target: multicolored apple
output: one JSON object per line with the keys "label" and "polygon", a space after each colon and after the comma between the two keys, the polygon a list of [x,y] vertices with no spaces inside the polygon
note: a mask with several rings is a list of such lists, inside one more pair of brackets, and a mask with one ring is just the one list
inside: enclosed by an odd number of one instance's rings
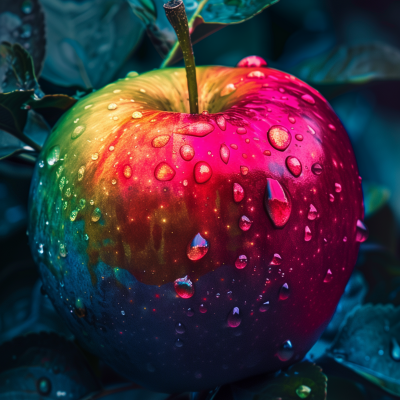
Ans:
{"label": "multicolored apple", "polygon": [[35,169],[31,190],[29,239],[34,257],[40,267],[45,290],[80,342],[126,377],[146,387],[165,392],[206,389],[254,375],[284,368],[302,359],[319,337],[330,320],[353,269],[360,243],[366,239],[361,182],[352,148],[345,129],[325,99],[315,90],[292,75],[266,67],[265,62],[254,66],[254,59],[242,61],[239,68],[217,67],[197,67],[200,114],[188,114],[188,93],[185,69],[173,68],[152,71],[139,76],[132,74],[82,99],[61,118],[45,145]]}

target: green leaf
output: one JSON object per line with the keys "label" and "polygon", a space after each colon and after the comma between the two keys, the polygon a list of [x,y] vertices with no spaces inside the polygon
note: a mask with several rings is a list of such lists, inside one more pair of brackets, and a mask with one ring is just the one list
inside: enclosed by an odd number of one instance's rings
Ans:
{"label": "green leaf", "polygon": [[390,191],[386,188],[382,186],[373,183],[367,182],[362,182],[364,196],[365,216],[369,217],[385,205],[388,201],[390,197]]}
{"label": "green leaf", "polygon": [[16,156],[20,154],[25,153],[31,155],[35,152],[32,148],[25,146],[23,147],[4,147],[0,148],[0,161],[6,159],[10,157]]}
{"label": "green leaf", "polygon": [[337,361],[393,395],[400,396],[400,307],[395,307],[391,304],[385,305],[373,305],[369,304],[358,308],[348,316],[343,326],[328,352],[328,355]]}
{"label": "green leaf", "polygon": [[29,107],[29,109],[52,108],[57,108],[65,111],[72,107],[78,100],[72,97],[62,94],[56,94],[54,95],[46,95],[40,99],[37,100],[30,98],[24,105]]}
{"label": "green leaf", "polygon": [[361,84],[376,80],[396,80],[400,79],[400,51],[394,47],[381,43],[368,43],[370,44],[347,46],[342,45],[322,54],[304,61],[298,65],[290,69],[291,73],[297,76],[301,79],[312,84],[328,85],[333,84]]}

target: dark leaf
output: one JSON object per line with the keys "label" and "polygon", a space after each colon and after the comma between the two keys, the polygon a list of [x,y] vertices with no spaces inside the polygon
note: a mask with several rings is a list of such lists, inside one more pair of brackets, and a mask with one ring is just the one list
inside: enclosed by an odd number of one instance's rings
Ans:
{"label": "dark leaf", "polygon": [[380,43],[369,43],[371,44],[348,46],[340,46],[322,54],[304,61],[298,65],[290,69],[291,73],[311,84],[327,85],[332,84],[360,84],[375,80],[396,80],[400,79],[400,51],[393,47]]}
{"label": "dark leaf", "polygon": [[365,216],[369,217],[381,208],[388,202],[390,195],[390,191],[386,188],[380,185],[372,183],[366,182],[362,182],[363,192],[364,196]]}
{"label": "dark leaf", "polygon": [[25,91],[33,89],[35,97],[39,98],[44,95],[40,88],[36,78],[32,57],[30,55],[22,46],[17,43],[12,45],[6,42],[0,43],[0,67],[3,72],[2,85],[2,93],[8,93],[16,90]]}
{"label": "dark leaf", "polygon": [[82,354],[73,343],[60,336],[55,334],[41,333],[18,337],[0,346],[0,357],[2,361],[0,367],[0,397],[7,393],[13,393],[15,397],[22,400],[36,398],[38,393],[48,399],[60,399],[60,393],[68,393],[68,399],[77,400],[91,392],[100,390],[100,384],[89,367]]}
{"label": "dark leaf", "polygon": [[329,400],[367,400],[368,398],[362,386],[350,380],[334,376],[328,375],[328,386]]}
{"label": "dark leaf", "polygon": [[40,99],[36,100],[31,98],[24,104],[31,109],[36,110],[34,109],[47,108],[56,108],[60,109],[64,111],[68,110],[71,107],[77,102],[77,99],[63,94],[57,94],[53,95],[46,95]]}
{"label": "dark leaf", "polygon": [[338,362],[347,367],[388,392],[395,395],[400,396],[400,308],[390,305],[369,305],[361,306],[349,315],[334,342],[328,352],[329,356],[334,358]]}
{"label": "dark leaf", "polygon": [[36,76],[39,77],[43,65],[45,54],[46,40],[44,14],[41,6],[39,0],[2,0],[0,3],[0,43],[4,41],[11,43],[18,43],[28,50],[33,59]]}
{"label": "dark leaf", "polygon": [[20,148],[12,147],[1,147],[0,150],[0,161],[20,154],[23,153],[34,153],[33,149],[27,146],[23,146],[25,147],[18,147]]}

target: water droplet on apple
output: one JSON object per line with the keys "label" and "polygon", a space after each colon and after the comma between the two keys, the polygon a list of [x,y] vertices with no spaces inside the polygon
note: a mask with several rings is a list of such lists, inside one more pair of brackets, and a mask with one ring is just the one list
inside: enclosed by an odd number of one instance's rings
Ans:
{"label": "water droplet on apple", "polygon": [[82,135],[86,128],[86,126],[84,125],[80,125],[76,127],[75,128],[71,134],[71,139],[75,139]]}
{"label": "water droplet on apple", "polygon": [[342,188],[340,184],[339,183],[335,183],[335,191],[339,193],[341,192]]}
{"label": "water droplet on apple", "polygon": [[187,255],[190,260],[196,261],[204,257],[208,251],[209,249],[209,244],[207,240],[202,237],[200,233],[198,233],[187,246]]}
{"label": "water droplet on apple", "polygon": [[179,348],[183,346],[183,342],[179,337],[175,342],[175,346]]}
{"label": "water droplet on apple", "polygon": [[391,341],[391,350],[390,354],[393,360],[396,361],[400,361],[400,346],[396,338],[392,336]]}
{"label": "water droplet on apple", "polygon": [[117,104],[113,103],[112,103],[108,105],[108,110],[115,110],[117,108]]}
{"label": "water droplet on apple", "polygon": [[301,141],[303,141],[303,135],[299,134],[296,134],[295,136],[296,140]]}
{"label": "water droplet on apple", "polygon": [[248,75],[247,73],[247,77],[250,78],[262,79],[265,78],[265,74],[263,72],[259,71],[251,71]]}
{"label": "water droplet on apple", "polygon": [[356,229],[356,241],[361,243],[366,241],[368,238],[369,233],[367,228],[365,225],[361,220],[357,220]]}
{"label": "water droplet on apple", "polygon": [[217,115],[216,118],[216,122],[218,127],[223,131],[227,130],[226,129],[226,121],[223,115]]}
{"label": "water droplet on apple", "polygon": [[329,194],[329,198],[330,202],[334,202],[334,198],[335,199],[333,195],[334,194]]}
{"label": "water droplet on apple", "polygon": [[289,297],[290,293],[290,291],[289,287],[287,283],[284,283],[280,289],[279,296],[279,300],[285,300]]}
{"label": "water droplet on apple", "polygon": [[328,126],[332,131],[336,131],[336,127],[334,125],[330,124]]}
{"label": "water droplet on apple", "polygon": [[235,88],[234,84],[230,83],[225,86],[221,92],[221,97],[227,96],[235,91],[236,91],[236,86]]}
{"label": "water droplet on apple", "polygon": [[100,220],[101,216],[101,210],[99,208],[95,208],[92,213],[91,216],[91,220],[94,222],[96,222]]}
{"label": "water droplet on apple", "polygon": [[143,117],[143,114],[141,112],[137,111],[135,111],[134,113],[133,111],[132,118],[137,119],[139,119]]}
{"label": "water droplet on apple", "polygon": [[[185,299],[190,298],[193,296],[194,292],[194,288],[193,284],[187,275],[183,278],[179,278],[174,281],[174,287],[176,294],[180,297]],[[188,308],[188,314],[190,317],[189,312],[190,308],[189,310]]]}
{"label": "water droplet on apple", "polygon": [[309,227],[307,225],[305,228],[305,233],[304,240],[306,241],[310,241],[312,237],[311,231]]}
{"label": "water droplet on apple", "polygon": [[262,153],[267,156],[271,156],[271,151],[270,150],[266,150]]}
{"label": "water droplet on apple", "polygon": [[59,253],[61,257],[65,258],[67,256],[67,252],[66,245],[64,243],[60,243],[59,246]]}
{"label": "water droplet on apple", "polygon": [[268,264],[271,265],[280,265],[282,261],[282,260],[281,256],[277,253],[276,252],[273,256],[273,257],[270,263]]}
{"label": "water droplet on apple", "polygon": [[182,323],[178,322],[177,323],[175,326],[175,329],[176,333],[180,334],[184,334],[186,330],[185,326]]}
{"label": "water droplet on apple", "polygon": [[294,117],[290,116],[288,118],[289,122],[293,124],[296,123],[296,119]]}
{"label": "water droplet on apple", "polygon": [[188,317],[192,317],[194,314],[194,312],[192,308],[188,308],[186,314]]}
{"label": "water droplet on apple", "polygon": [[59,161],[60,153],[60,146],[56,145],[50,149],[48,154],[46,158],[47,163],[51,166],[58,162]]}
{"label": "water droplet on apple", "polygon": [[302,171],[302,165],[298,158],[292,156],[288,156],[286,159],[286,165],[289,170],[292,174],[293,176],[298,177],[299,177]]}
{"label": "water droplet on apple", "polygon": [[270,309],[270,305],[269,301],[268,301],[264,302],[264,303],[260,305],[259,310],[260,312],[264,312],[268,311],[269,307]]}
{"label": "water droplet on apple", "polygon": [[168,164],[166,162],[162,162],[160,163],[159,163],[155,169],[155,170],[154,174],[157,180],[162,181],[169,181],[173,179],[176,173],[174,169]]}
{"label": "water droplet on apple", "polygon": [[182,158],[186,161],[188,161],[192,160],[195,154],[194,148],[190,145],[188,144],[184,144],[186,145],[181,146],[180,150],[180,154]]}
{"label": "water droplet on apple", "polygon": [[237,150],[238,148],[239,147],[235,144],[231,144],[231,148],[234,148],[232,149]]}
{"label": "water droplet on apple", "polygon": [[196,122],[177,128],[176,131],[173,133],[177,134],[193,136],[199,137],[203,137],[207,135],[212,132],[215,128],[211,123],[203,121],[198,121],[200,122]]}
{"label": "water droplet on apple", "polygon": [[325,276],[324,281],[324,283],[327,283],[331,281],[333,276],[332,277],[332,273],[330,269],[328,269]]}
{"label": "water droplet on apple", "polygon": [[230,155],[230,151],[228,147],[226,144],[222,144],[220,148],[220,156],[223,162],[226,164],[228,163]]}
{"label": "water droplet on apple", "polygon": [[322,166],[318,163],[314,163],[316,164],[313,164],[311,169],[312,171],[315,175],[319,175],[321,174],[323,170]]}
{"label": "water droplet on apple", "polygon": [[315,100],[312,96],[308,94],[305,94],[300,97],[306,102],[313,105],[315,104]]}
{"label": "water droplet on apple", "polygon": [[250,228],[253,222],[254,221],[249,221],[251,220],[247,217],[248,216],[242,215],[239,221],[239,228],[243,231],[248,231]]}
{"label": "water droplet on apple", "polygon": [[194,168],[194,178],[196,182],[200,184],[206,182],[211,178],[212,174],[212,170],[210,166],[207,162],[201,161],[197,162]]}
{"label": "water droplet on apple", "polygon": [[76,209],[72,211],[71,210],[70,218],[71,222],[75,221],[79,211],[80,210]]}
{"label": "water droplet on apple", "polygon": [[199,309],[200,313],[204,313],[203,314],[207,312],[207,309],[205,305],[204,304],[200,304]]}
{"label": "water droplet on apple", "polygon": [[246,256],[247,255],[239,255],[235,262],[235,267],[238,269],[242,269],[246,267],[248,260]]}
{"label": "water droplet on apple", "polygon": [[111,183],[114,185],[118,182],[117,181],[116,179],[112,179]]}
{"label": "water droplet on apple", "polygon": [[132,175],[132,170],[131,166],[127,164],[123,168],[123,174],[127,179],[131,177]]}
{"label": "water droplet on apple", "polygon": [[307,398],[310,394],[311,392],[311,388],[308,388],[310,387],[304,385],[300,385],[296,390],[296,393],[299,398],[303,399]]}
{"label": "water droplet on apple", "polygon": [[93,153],[91,157],[92,159],[92,160],[96,161],[98,159],[99,155],[97,152],[95,153]]}
{"label": "water droplet on apple", "polygon": [[308,215],[309,216],[307,216],[309,220],[315,220],[317,216],[317,210],[311,203],[309,208]]}
{"label": "water droplet on apple", "polygon": [[75,302],[74,313],[80,318],[84,318],[86,315],[86,308],[82,300],[83,299],[77,298]]}
{"label": "water droplet on apple", "polygon": [[290,144],[291,140],[291,135],[287,130],[287,129],[282,126],[275,125],[270,128],[268,132],[268,139],[271,145],[276,149],[280,151],[283,151],[287,149]]}
{"label": "water droplet on apple", "polygon": [[247,133],[247,129],[244,127],[238,127],[236,130],[237,133],[241,135],[245,134]]}
{"label": "water droplet on apple", "polygon": [[81,181],[83,179],[85,171],[85,166],[81,166],[78,170],[78,181]]}
{"label": "water droplet on apple", "polygon": [[276,227],[283,227],[287,222],[290,216],[291,212],[291,203],[284,190],[280,183],[276,180],[271,178],[267,178],[267,184],[264,199],[264,203],[268,213],[272,221]]}
{"label": "water droplet on apple", "polygon": [[152,146],[155,148],[161,148],[165,146],[169,141],[170,140],[170,136],[168,135],[162,135],[155,137],[152,141]]}
{"label": "water droplet on apple", "polygon": [[243,187],[239,184],[238,183],[234,183],[233,186],[233,194],[234,200],[235,202],[239,202],[242,201],[245,195]]}
{"label": "water droplet on apple", "polygon": [[234,307],[230,312],[228,315],[227,319],[227,323],[229,327],[234,328],[238,327],[241,323],[242,318],[241,318],[240,314],[239,309],[238,307]]}
{"label": "water droplet on apple", "polygon": [[240,169],[241,175],[246,176],[248,174],[249,170],[250,169],[246,166],[240,166]]}
{"label": "water droplet on apple", "polygon": [[252,55],[254,56],[249,56],[242,59],[237,65],[237,67],[244,68],[249,68],[253,67],[258,68],[267,66],[267,62],[262,58],[258,56]]}

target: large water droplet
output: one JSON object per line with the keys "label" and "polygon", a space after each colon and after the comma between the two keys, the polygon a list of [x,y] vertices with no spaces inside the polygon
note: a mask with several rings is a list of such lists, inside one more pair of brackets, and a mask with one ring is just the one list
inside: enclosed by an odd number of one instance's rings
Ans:
{"label": "large water droplet", "polygon": [[226,120],[223,115],[217,115],[216,118],[216,122],[219,128],[223,131],[227,130],[226,129]]}
{"label": "large water droplet", "polygon": [[170,136],[168,135],[162,135],[155,137],[152,141],[152,146],[155,148],[161,148],[165,146],[169,141],[170,140]]}
{"label": "large water droplet", "polygon": [[368,229],[365,225],[361,220],[357,220],[356,229],[356,241],[361,243],[366,241],[368,239],[368,235],[369,235]]}
{"label": "large water droplet", "polygon": [[184,144],[186,145],[181,146],[180,150],[180,154],[182,158],[186,161],[188,161],[192,160],[195,154],[194,148],[190,145],[188,144]]}
{"label": "large water droplet", "polygon": [[75,139],[82,135],[86,128],[86,126],[84,125],[80,125],[76,127],[75,128],[71,134],[71,139]]}
{"label": "large water droplet", "polygon": [[319,175],[321,174],[323,170],[322,166],[318,163],[314,163],[316,164],[313,164],[311,169],[312,171],[315,175]]}
{"label": "large water droplet", "polygon": [[192,297],[194,293],[194,288],[193,284],[187,275],[183,278],[179,278],[174,281],[174,288],[176,293],[179,297],[187,299]]}
{"label": "large water droplet", "polygon": [[50,149],[48,154],[46,158],[47,163],[51,166],[58,162],[59,161],[60,153],[60,148],[57,144]]}
{"label": "large water droplet", "polygon": [[195,261],[200,259],[205,256],[209,249],[209,244],[207,240],[202,237],[200,233],[198,233],[188,245],[187,248],[187,255],[189,259]]}
{"label": "large water droplet", "polygon": [[259,310],[260,312],[264,312],[268,311],[269,307],[270,309],[270,305],[269,301],[268,301],[264,302],[264,303],[260,305]]}
{"label": "large water droplet", "polygon": [[240,184],[236,183],[234,183],[233,186],[233,193],[234,201],[237,202],[241,202],[243,199],[245,195],[245,193],[243,188]]}
{"label": "large water droplet", "polygon": [[339,183],[335,183],[335,191],[339,193],[341,192],[342,188],[340,184]]}
{"label": "large water droplet", "polygon": [[155,170],[154,174],[157,180],[162,181],[169,181],[173,179],[176,173],[174,169],[168,164],[166,162],[162,162],[160,163],[159,163],[155,169]]}
{"label": "large water droplet", "polygon": [[294,352],[293,347],[290,340],[288,340],[282,344],[279,349],[277,353],[278,358],[282,361],[288,361],[293,356]]}
{"label": "large water droplet", "polygon": [[272,221],[276,227],[283,227],[287,222],[290,216],[291,212],[291,203],[284,190],[280,183],[276,180],[271,178],[267,178],[267,184],[264,199],[265,206],[270,217]]}
{"label": "large water droplet", "polygon": [[299,398],[303,399],[307,398],[310,394],[311,392],[311,388],[308,388],[310,387],[304,385],[300,385],[296,390],[296,393]]}
{"label": "large water droplet", "polygon": [[182,323],[178,322],[177,322],[175,326],[175,329],[176,333],[180,334],[184,334],[186,330],[185,326]]}
{"label": "large water droplet", "polygon": [[237,67],[243,67],[241,68],[252,67],[258,68],[262,67],[266,67],[267,66],[267,62],[262,58],[258,56],[252,55],[254,56],[249,56],[242,59],[237,65]]}
{"label": "large water droplet", "polygon": [[287,283],[284,283],[280,289],[279,294],[279,300],[286,300],[289,296],[290,295],[290,291],[289,287]]}
{"label": "large water droplet", "polygon": [[211,178],[212,174],[212,170],[210,166],[207,162],[201,161],[197,162],[194,168],[194,178],[196,182],[200,184],[206,182]]}
{"label": "large water droplet", "polygon": [[220,148],[220,156],[223,162],[226,164],[228,163],[230,155],[230,151],[227,145],[226,144],[222,144]]}
{"label": "large water droplet", "polygon": [[74,310],[75,314],[76,315],[80,318],[82,318],[86,316],[86,308],[82,300],[83,299],[78,298],[75,302],[75,306]]}
{"label": "large water droplet", "polygon": [[221,97],[223,97],[228,95],[236,91],[236,86],[235,88],[234,84],[230,83],[231,84],[227,84],[221,92]]}
{"label": "large water droplet", "polygon": [[240,217],[239,224],[239,228],[243,231],[248,231],[250,228],[253,222],[246,216],[244,215]]}
{"label": "large water droplet", "polygon": [[101,210],[99,208],[95,208],[92,213],[91,218],[92,221],[95,222],[99,221],[101,217]]}
{"label": "large water droplet", "polygon": [[131,166],[127,164],[123,168],[123,174],[127,179],[131,177],[132,175],[132,170]]}
{"label": "large water droplet", "polygon": [[332,277],[332,273],[330,269],[328,269],[324,279],[324,283],[327,283],[331,281],[333,276]]}
{"label": "large water droplet", "polygon": [[241,175],[246,176],[248,174],[249,170],[250,169],[246,166],[240,166],[240,169]]}
{"label": "large water droplet", "polygon": [[307,216],[309,220],[315,220],[317,216],[317,210],[311,203],[309,208],[308,215],[309,216]]}
{"label": "large water droplet", "polygon": [[315,105],[315,100],[312,96],[308,94],[305,94],[300,97],[306,102],[313,105],[314,103]]}
{"label": "large water droplet", "polygon": [[203,121],[198,121],[200,122],[196,122],[177,128],[174,133],[183,135],[187,135],[199,137],[203,137],[207,135],[212,132],[215,128],[211,123]]}
{"label": "large water droplet", "polygon": [[268,264],[271,265],[280,265],[282,261],[282,257],[277,253],[276,252],[273,256],[273,257],[270,263]]}
{"label": "large water droplet", "polygon": [[239,255],[235,262],[235,267],[238,269],[242,269],[246,267],[248,260],[246,256],[247,255]]}
{"label": "large water droplet", "polygon": [[235,328],[239,326],[241,323],[242,318],[241,318],[240,314],[239,309],[238,307],[234,307],[230,312],[228,315],[227,319],[227,323],[229,327]]}
{"label": "large water droplet", "polygon": [[312,237],[311,231],[309,227],[307,225],[305,228],[305,233],[304,240],[306,241],[310,241]]}
{"label": "large water droplet", "polygon": [[400,346],[396,338],[394,337],[392,337],[391,342],[391,353],[390,351],[391,356],[394,361],[400,361]]}
{"label": "large water droplet", "polygon": [[267,135],[270,143],[274,148],[280,151],[285,151],[283,150],[287,149],[290,144],[291,140],[291,135],[284,126],[275,125],[270,128]]}
{"label": "large water droplet", "polygon": [[288,156],[286,159],[286,165],[289,170],[292,174],[293,176],[298,177],[299,177],[302,171],[302,165],[298,158],[292,156]]}

